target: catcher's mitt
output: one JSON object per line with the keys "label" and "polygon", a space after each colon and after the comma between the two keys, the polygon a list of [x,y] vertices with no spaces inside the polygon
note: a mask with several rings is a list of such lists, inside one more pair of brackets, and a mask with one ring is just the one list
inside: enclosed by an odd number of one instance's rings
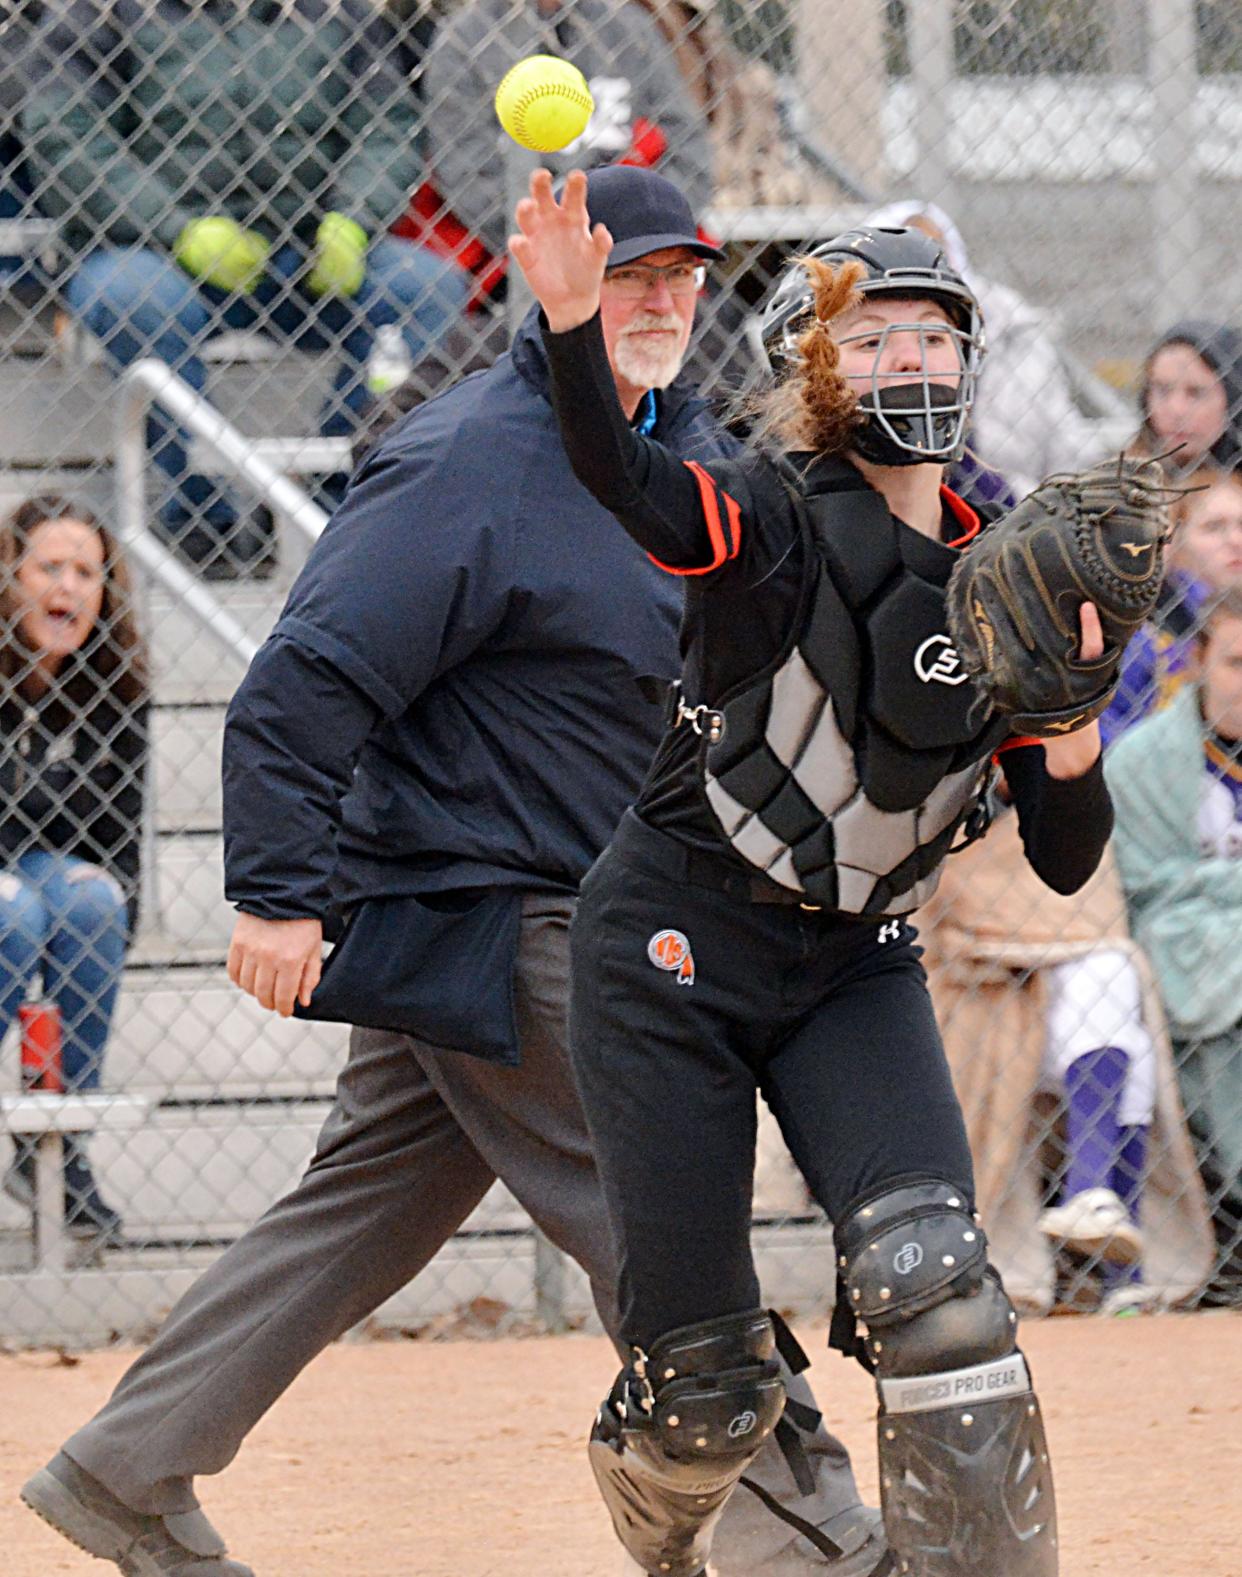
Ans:
{"label": "catcher's mitt", "polygon": [[[1181,490],[1170,488],[1158,460],[1118,458],[1081,473],[1052,477],[976,538],[954,569],[947,591],[949,633],[963,665],[992,706],[1011,717],[1015,732],[1052,737],[1083,726],[1104,711],[1115,689],[1121,656],[1128,639],[1154,608],[1163,573],[1163,546],[1170,529],[1168,506]],[[1098,609],[1105,644],[1102,656],[1091,662],[1080,661],[1080,606],[1088,600]]]}

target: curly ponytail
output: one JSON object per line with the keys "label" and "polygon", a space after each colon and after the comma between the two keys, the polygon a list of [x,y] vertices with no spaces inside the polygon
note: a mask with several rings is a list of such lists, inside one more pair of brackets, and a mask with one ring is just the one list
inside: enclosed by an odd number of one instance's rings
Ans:
{"label": "curly ponytail", "polygon": [[835,270],[815,257],[802,256],[792,261],[806,269],[814,290],[813,320],[797,342],[797,359],[774,388],[744,397],[739,413],[758,441],[790,450],[832,455],[846,450],[859,419],[856,396],[840,369],[840,352],[828,325],[862,299],[854,288],[863,271],[861,264],[850,262]]}
{"label": "curly ponytail", "polygon": [[828,326],[862,299],[854,287],[864,272],[862,264],[850,263],[835,269],[811,256],[795,260],[809,273],[814,290],[814,320],[797,342],[798,359],[789,381],[798,399],[790,414],[785,436],[802,449],[831,454],[844,450],[858,421],[857,398],[840,369],[840,350]]}

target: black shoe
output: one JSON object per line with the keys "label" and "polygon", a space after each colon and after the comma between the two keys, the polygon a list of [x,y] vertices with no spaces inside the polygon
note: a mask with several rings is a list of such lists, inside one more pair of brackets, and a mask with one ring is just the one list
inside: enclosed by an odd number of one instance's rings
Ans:
{"label": "black shoe", "polygon": [[162,1516],[141,1514],[129,1508],[61,1451],[29,1480],[19,1494],[24,1503],[67,1540],[96,1558],[111,1561],[130,1577],[255,1577],[251,1568],[227,1558],[225,1544],[202,1512]]}
{"label": "black shoe", "polygon": [[88,1162],[78,1143],[67,1139],[64,1154],[65,1230],[77,1239],[100,1244],[115,1244],[122,1237],[123,1225],[120,1214],[102,1199]]}
{"label": "black shoe", "polygon": [[36,1164],[33,1149],[20,1141],[16,1141],[14,1155],[0,1181],[0,1187],[16,1203],[26,1210],[34,1211],[36,1201]]}
{"label": "black shoe", "polygon": [[278,539],[274,517],[269,507],[261,503],[247,516],[240,518],[232,528],[222,535],[218,555],[203,566],[204,577],[209,580],[266,580],[272,577],[278,565]]}
{"label": "black shoe", "polygon": [[157,516],[157,529],[166,544],[190,567],[209,582],[228,582],[270,579],[278,563],[278,547],[274,517],[268,507],[260,504],[250,515],[236,520],[201,523],[189,520],[170,523]]}

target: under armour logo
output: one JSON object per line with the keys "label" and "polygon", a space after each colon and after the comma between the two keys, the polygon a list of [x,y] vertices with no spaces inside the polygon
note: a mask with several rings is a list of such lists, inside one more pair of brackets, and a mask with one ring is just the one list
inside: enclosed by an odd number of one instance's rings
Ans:
{"label": "under armour logo", "polygon": [[899,940],[901,935],[901,921],[893,921],[882,924],[878,933],[877,940],[878,944]]}
{"label": "under armour logo", "polygon": [[923,1262],[924,1254],[922,1247],[917,1242],[908,1242],[899,1249],[893,1259],[893,1270],[900,1275],[905,1275],[917,1268]]}
{"label": "under armour logo", "polygon": [[920,644],[914,655],[914,670],[923,683],[936,682],[955,687],[968,681],[969,675],[962,667],[959,656],[947,635],[939,634],[929,637]]}
{"label": "under armour logo", "polygon": [[732,1439],[742,1438],[753,1431],[757,1423],[756,1414],[752,1411],[746,1410],[733,1418],[727,1427],[728,1436]]}

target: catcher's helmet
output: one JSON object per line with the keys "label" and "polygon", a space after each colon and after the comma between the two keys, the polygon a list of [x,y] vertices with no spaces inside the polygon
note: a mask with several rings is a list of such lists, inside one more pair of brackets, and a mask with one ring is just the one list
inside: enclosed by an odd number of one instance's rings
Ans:
{"label": "catcher's helmet", "polygon": [[[863,264],[864,272],[856,287],[864,297],[928,298],[942,307],[949,317],[961,368],[957,384],[933,383],[926,373],[903,385],[881,387],[877,371],[858,400],[862,420],[851,445],[863,457],[880,464],[901,465],[955,460],[964,450],[969,416],[984,348],[983,318],[973,292],[949,262],[941,245],[917,228],[862,227],[844,233],[814,248],[809,255],[835,268],[852,261]],[[776,369],[793,357],[814,305],[814,290],[805,267],[791,263],[782,274],[761,311],[760,334],[769,361]],[[927,325],[896,323],[866,337],[879,339],[878,366],[886,336],[894,331],[926,331]]]}

